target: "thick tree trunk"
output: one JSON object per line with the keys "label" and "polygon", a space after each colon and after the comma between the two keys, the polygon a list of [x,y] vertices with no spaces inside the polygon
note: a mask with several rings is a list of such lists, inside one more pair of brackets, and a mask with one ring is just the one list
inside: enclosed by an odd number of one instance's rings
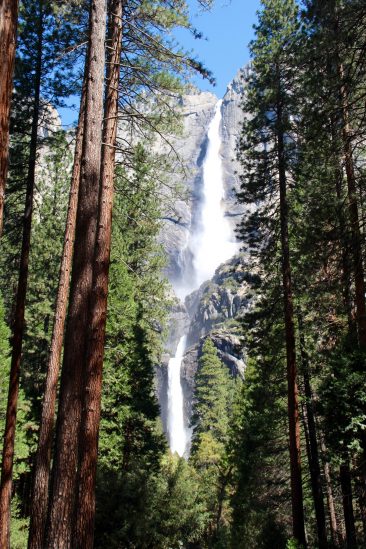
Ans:
{"label": "thick tree trunk", "polygon": [[75,548],[93,548],[95,507],[95,488],[101,401],[102,377],[106,322],[112,224],[112,214],[114,187],[115,157],[115,145],[117,132],[118,96],[122,33],[122,0],[110,0],[109,5],[110,53],[108,63],[102,159],[101,181],[99,205],[98,227],[93,266],[93,285],[89,316],[90,335],[88,341],[85,380],[86,387],[80,437],[79,492],[75,538]]}
{"label": "thick tree trunk", "polygon": [[37,136],[40,106],[40,93],[42,62],[43,23],[43,11],[42,0],[39,4],[40,9],[37,32],[38,36],[37,55],[37,61],[35,69],[35,77],[34,98],[29,156],[25,208],[23,220],[23,230],[18,283],[12,337],[12,349],[9,388],[2,460],[2,473],[0,491],[0,547],[5,549],[10,544],[10,509],[12,485],[12,477],[17,410],[20,368],[24,327],[25,302],[27,289],[32,220],[33,200],[35,181],[35,174],[37,154]]}
{"label": "thick tree trunk", "polygon": [[292,512],[293,522],[293,537],[301,544],[306,545],[304,521],[303,499],[301,465],[300,432],[300,423],[298,403],[297,369],[293,301],[289,244],[288,223],[287,182],[285,152],[282,114],[281,94],[279,90],[277,104],[277,135],[280,208],[281,242],[284,310],[287,367],[288,397],[289,437],[291,476]]}
{"label": "thick tree trunk", "polygon": [[305,411],[305,417],[308,433],[308,457],[312,492],[316,517],[318,541],[320,549],[325,549],[328,545],[327,538],[323,489],[322,484],[320,462],[318,448],[317,433],[314,408],[314,401],[311,387],[309,369],[309,361],[305,346],[305,342],[302,318],[300,313],[298,316],[300,348],[302,363],[304,385],[305,399],[304,407]]}
{"label": "thick tree trunk", "polygon": [[352,496],[352,488],[350,468],[348,462],[343,462],[340,467],[340,479],[342,495],[342,499],[345,523],[347,549],[356,549],[357,546],[356,539],[353,505]]}
{"label": "thick tree trunk", "polygon": [[77,491],[77,477],[79,436],[84,385],[83,375],[88,329],[88,312],[92,283],[92,267],[97,225],[101,159],[105,54],[105,35],[106,17],[105,0],[92,0],[90,12],[88,62],[88,74],[86,88],[85,117],[79,193],[68,318],[65,336],[64,353],[59,402],[56,444],[48,513],[48,522],[45,547],[57,549],[69,548],[73,546],[72,527],[75,516],[75,506]]}
{"label": "thick tree trunk", "polygon": [[9,133],[10,108],[11,100],[15,56],[18,7],[18,0],[2,0],[0,4],[0,237],[2,233],[5,193],[5,189],[8,167]]}
{"label": "thick tree trunk", "polygon": [[60,268],[59,281],[55,312],[55,316],[48,363],[37,451],[35,459],[28,546],[29,549],[42,549],[44,545],[44,539],[47,514],[51,453],[54,428],[54,420],[59,372],[70,282],[70,277],[74,240],[80,176],[80,167],[84,127],[85,93],[85,73],[76,138],[73,169],[71,183],[62,257]]}

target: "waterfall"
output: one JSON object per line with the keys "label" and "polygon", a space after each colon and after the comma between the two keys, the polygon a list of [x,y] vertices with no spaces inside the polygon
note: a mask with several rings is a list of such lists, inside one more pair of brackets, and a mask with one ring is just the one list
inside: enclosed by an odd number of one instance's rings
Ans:
{"label": "waterfall", "polygon": [[[193,256],[194,280],[183,280],[179,286],[174,287],[176,295],[182,300],[193,291],[199,288],[203,282],[212,278],[217,267],[232,257],[238,251],[238,246],[233,237],[230,225],[225,215],[222,203],[225,197],[221,158],[220,153],[221,139],[220,132],[222,99],[216,103],[214,115],[208,127],[207,138],[208,144],[203,166],[203,176],[202,197],[200,204],[199,220],[190,236],[187,246]],[[181,456],[185,453],[189,441],[190,431],[184,425],[183,402],[183,392],[181,384],[180,374],[186,343],[186,335],[183,335],[179,342],[175,357],[170,359],[168,367],[168,432],[171,451],[176,452]]]}
{"label": "waterfall", "polygon": [[193,263],[195,274],[196,289],[205,281],[211,279],[218,266],[232,257],[238,249],[237,244],[233,239],[232,230],[222,208],[222,202],[225,197],[225,193],[220,152],[221,141],[220,126],[222,117],[221,110],[222,100],[219,100],[215,108],[215,114],[209,126],[207,135],[208,145],[203,167],[203,186],[200,223],[192,239],[191,247],[193,254]]}
{"label": "waterfall", "polygon": [[177,452],[181,457],[184,454],[187,442],[187,433],[184,425],[183,404],[183,393],[180,376],[181,370],[181,366],[186,344],[186,337],[184,334],[180,339],[176,352],[175,357],[170,358],[168,366],[168,423],[169,443],[172,453]]}

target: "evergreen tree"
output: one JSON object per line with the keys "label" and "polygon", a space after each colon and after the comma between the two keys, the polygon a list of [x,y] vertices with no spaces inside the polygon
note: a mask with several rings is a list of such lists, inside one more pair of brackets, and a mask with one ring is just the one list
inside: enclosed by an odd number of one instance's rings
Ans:
{"label": "evergreen tree", "polygon": [[290,183],[292,183],[291,168],[296,158],[294,144],[295,129],[293,122],[296,116],[296,92],[297,86],[295,54],[299,33],[298,10],[295,2],[291,0],[263,0],[263,7],[256,30],[256,38],[251,45],[253,61],[245,109],[251,116],[244,125],[239,149],[245,170],[240,198],[251,202],[263,201],[262,216],[255,213],[256,231],[260,230],[260,237],[273,239],[267,249],[279,246],[279,259],[281,266],[287,364],[289,428],[293,521],[293,535],[298,542],[305,545],[305,539],[300,449],[300,422],[298,404],[297,369],[294,315],[292,271],[289,236],[291,221],[288,192]]}
{"label": "evergreen tree", "polygon": [[220,360],[212,340],[208,337],[204,341],[195,378],[195,389],[191,423],[193,428],[191,455],[191,461],[199,475],[201,484],[206,497],[206,507],[210,517],[202,541],[205,547],[218,547],[225,546],[230,514],[227,503],[227,492],[232,470],[227,460],[226,449],[229,432],[229,421],[232,409],[234,390],[234,380],[230,377],[228,369]]}
{"label": "evergreen tree", "polygon": [[202,347],[202,352],[199,362],[197,373],[195,377],[195,392],[192,417],[192,425],[193,429],[192,442],[192,455],[194,455],[205,439],[205,435],[209,435],[215,441],[222,444],[226,442],[228,434],[229,415],[232,393],[229,374],[227,369],[218,357],[216,349],[211,339],[207,338]]}

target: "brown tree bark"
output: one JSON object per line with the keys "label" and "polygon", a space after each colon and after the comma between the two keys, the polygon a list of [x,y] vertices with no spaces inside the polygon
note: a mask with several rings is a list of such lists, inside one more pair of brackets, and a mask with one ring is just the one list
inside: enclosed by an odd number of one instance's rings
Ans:
{"label": "brown tree bark", "polygon": [[25,302],[27,289],[33,205],[33,198],[35,182],[35,174],[37,155],[37,136],[40,108],[40,95],[42,60],[43,28],[43,11],[42,0],[39,4],[40,10],[38,22],[37,35],[38,40],[37,49],[37,60],[35,70],[35,78],[34,97],[28,167],[25,206],[23,221],[22,246],[21,251],[18,282],[12,336],[12,350],[8,398],[2,461],[2,471],[0,491],[0,547],[5,549],[10,544],[10,509],[12,485],[12,477],[16,423],[17,408],[19,389],[19,381],[24,325]]}
{"label": "brown tree bark", "polygon": [[97,224],[101,160],[105,55],[105,39],[106,13],[105,0],[91,0],[90,9],[85,116],[79,193],[68,317],[66,329],[57,423],[57,433],[48,516],[45,547],[57,549],[69,548],[73,546],[72,534],[77,488],[76,484],[77,478],[79,436],[84,385],[83,375],[88,329],[88,312],[92,283],[92,270]]}
{"label": "brown tree bark", "polygon": [[283,127],[283,112],[281,96],[281,85],[280,76],[278,73],[278,93],[276,109],[277,119],[277,155],[280,203],[281,249],[285,331],[287,366],[288,398],[289,438],[291,477],[292,513],[293,523],[293,535],[296,540],[305,547],[306,543],[304,520],[301,461],[300,436],[300,422],[298,402],[297,369],[293,301],[288,223],[287,181],[284,136]]}
{"label": "brown tree bark", "polygon": [[306,351],[303,325],[303,321],[300,313],[298,313],[299,336],[303,378],[305,398],[304,407],[308,439],[307,449],[312,492],[314,503],[317,527],[318,543],[320,549],[324,549],[328,546],[325,515],[323,488],[322,486],[320,462],[318,447],[316,422],[315,419],[314,402],[310,379],[309,368],[309,359]]}
{"label": "brown tree bark", "polygon": [[352,148],[352,137],[349,119],[348,94],[346,86],[344,82],[344,72],[343,65],[339,62],[338,69],[340,84],[340,95],[343,123],[342,132],[343,144],[343,148],[348,194],[349,215],[351,228],[351,249],[353,257],[353,263],[355,290],[356,318],[357,323],[359,344],[362,349],[366,349],[366,308],[365,293],[364,270],[362,247],[362,241],[359,220],[357,187],[354,166],[354,162]]}
{"label": "brown tree bark", "polygon": [[44,539],[47,514],[51,453],[54,428],[54,420],[59,372],[70,283],[70,277],[74,240],[80,176],[80,167],[84,127],[85,93],[85,72],[81,100],[79,118],[76,135],[73,170],[72,174],[62,256],[60,268],[58,290],[56,302],[54,323],[48,362],[37,451],[34,466],[34,472],[28,544],[28,549],[42,549],[44,545]]}
{"label": "brown tree bark", "polygon": [[13,75],[15,58],[18,9],[18,0],[2,0],[0,3],[0,237],[2,233],[6,181],[8,168],[9,132],[10,109],[11,103]]}
{"label": "brown tree bark", "polygon": [[352,496],[352,488],[350,468],[349,463],[345,461],[345,462],[340,465],[340,479],[342,495],[342,499],[345,523],[346,535],[346,539],[347,549],[356,549],[357,545],[356,541],[356,537],[354,515]]}
{"label": "brown tree bark", "polygon": [[109,0],[109,48],[105,108],[105,116],[103,136],[102,162],[98,225],[93,267],[93,285],[89,316],[90,335],[88,341],[85,380],[86,387],[80,437],[80,450],[77,515],[75,537],[75,547],[81,549],[92,548],[94,539],[95,495],[95,489],[101,402],[102,376],[107,312],[107,305],[112,224],[112,213],[114,189],[115,157],[115,145],[117,132],[118,96],[122,34],[122,0]]}

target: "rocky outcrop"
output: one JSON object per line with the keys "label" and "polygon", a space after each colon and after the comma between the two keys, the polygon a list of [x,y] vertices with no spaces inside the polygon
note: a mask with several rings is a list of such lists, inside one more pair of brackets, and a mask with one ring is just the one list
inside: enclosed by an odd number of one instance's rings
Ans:
{"label": "rocky outcrop", "polygon": [[164,355],[162,363],[157,369],[157,380],[159,400],[162,412],[163,425],[166,425],[167,409],[167,367],[170,357],[174,355],[180,336],[184,333],[188,333],[187,340],[187,347],[181,369],[181,379],[184,395],[186,424],[188,424],[191,413],[191,405],[194,392],[194,381],[204,340],[208,337],[213,341],[219,357],[228,368],[232,377],[243,377],[245,370],[245,342],[239,320],[243,313],[250,308],[253,297],[252,284],[256,282],[255,277],[250,271],[250,267],[245,254],[239,254],[216,269],[215,276],[186,298],[185,304],[176,301],[171,313],[170,332],[169,339],[167,343],[168,352]]}
{"label": "rocky outcrop", "polygon": [[191,318],[190,327],[188,337],[188,346],[196,343],[197,339],[207,334],[216,325],[238,317],[248,308],[251,296],[250,286],[247,284],[252,281],[253,276],[248,269],[245,254],[239,254],[230,260],[222,265],[217,269],[214,277],[209,281],[203,284],[197,292],[195,292],[186,298],[186,306]]}

